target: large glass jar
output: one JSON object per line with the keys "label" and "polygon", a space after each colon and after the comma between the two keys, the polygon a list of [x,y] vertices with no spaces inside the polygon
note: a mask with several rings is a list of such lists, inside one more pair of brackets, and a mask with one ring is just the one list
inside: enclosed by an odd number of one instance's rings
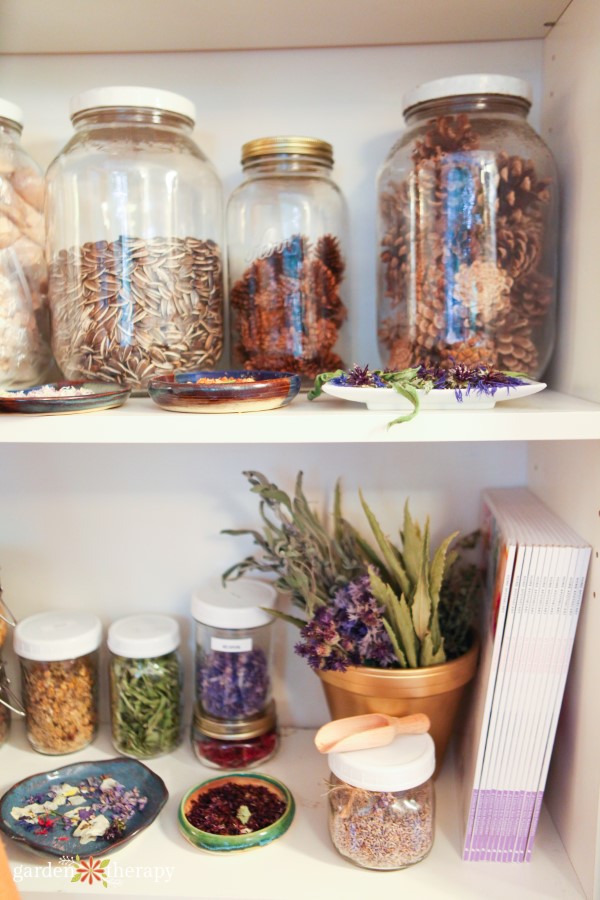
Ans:
{"label": "large glass jar", "polygon": [[530,85],[513,77],[472,74],[425,83],[408,94],[403,104],[407,130],[391,151],[378,176],[378,337],[383,364],[395,370],[414,365],[486,364],[538,378],[548,364],[555,338],[558,191],[556,170],[549,150],[526,120],[531,103]]}
{"label": "large glass jar", "polygon": [[102,631],[99,617],[87,612],[52,611],[31,616],[17,623],[14,634],[14,650],[20,659],[23,703],[25,709],[27,736],[34,749],[44,754],[57,755],[82,749],[96,737],[98,722],[98,651]]}
{"label": "large glass jar", "polygon": [[248,579],[229,582],[224,588],[220,583],[212,582],[194,593],[192,600],[192,615],[196,622],[196,671],[195,700],[200,714],[234,722],[263,713],[271,699],[272,688],[271,673],[271,635],[273,618],[267,610],[274,606],[277,594],[272,584]]}
{"label": "large glass jar", "polygon": [[283,136],[252,140],[242,146],[242,163],[245,179],[229,198],[226,221],[230,288],[231,350],[233,364],[247,369],[287,371],[300,374],[305,384],[311,383],[317,373],[341,368],[344,355],[344,324],[347,313],[342,297],[345,268],[345,250],[347,219],[344,197],[332,179],[333,151],[329,143],[314,138]]}
{"label": "large glass jar", "polygon": [[221,184],[211,164],[191,138],[195,115],[193,103],[174,93],[147,88],[119,87],[90,90],[72,99],[71,117],[76,133],[49,167],[47,178],[47,213],[50,303],[54,354],[67,378],[123,383],[137,391],[144,388],[151,377],[177,370],[213,369],[221,356],[223,341],[222,205]]}
{"label": "large glass jar", "polygon": [[179,651],[180,635],[178,623],[167,615],[146,614],[130,616],[113,622],[109,628],[107,642],[110,653],[110,686],[112,737],[114,745],[119,753],[138,758],[148,758],[171,752],[179,745],[182,735],[183,697],[183,670]]}
{"label": "large glass jar", "polygon": [[23,124],[22,112],[18,106],[0,98],[0,389],[23,388],[38,384],[47,379],[52,367],[50,344],[50,327],[47,297],[47,272],[44,253],[45,232],[43,211],[44,197],[44,177],[40,168],[23,149],[20,142]]}
{"label": "large glass jar", "polygon": [[329,808],[329,830],[332,841],[339,853],[350,861],[364,868],[382,870],[401,869],[419,862],[427,856],[433,845],[435,825],[435,798],[432,778],[435,767],[435,753],[434,742],[429,734],[397,736],[391,744],[367,750],[329,753],[328,759],[332,777],[328,794]]}

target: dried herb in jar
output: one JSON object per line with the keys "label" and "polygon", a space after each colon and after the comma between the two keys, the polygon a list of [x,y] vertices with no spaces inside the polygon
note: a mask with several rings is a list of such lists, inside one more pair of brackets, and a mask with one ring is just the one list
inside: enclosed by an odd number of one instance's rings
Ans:
{"label": "dried herb in jar", "polygon": [[242,784],[229,781],[202,792],[194,799],[185,815],[192,826],[208,833],[222,835],[232,835],[245,834],[259,830],[272,824],[282,816],[286,808],[286,803],[270,789],[262,785]]}
{"label": "dried herb in jar", "polygon": [[270,680],[266,655],[259,646],[250,650],[239,652],[228,652],[213,650],[201,656],[197,666],[197,696],[206,712],[219,718],[245,718],[259,713],[265,708],[270,691]]}
{"label": "dried herb in jar", "polygon": [[26,711],[28,736],[35,749],[42,753],[57,754],[71,752],[82,748],[92,741],[97,729],[97,674],[95,653],[74,659],[45,662],[25,659],[21,661],[23,702]]}
{"label": "dried herb in jar", "polygon": [[174,652],[161,657],[147,658],[126,658],[114,656],[111,663],[111,706],[113,739],[119,752],[136,757],[149,757],[172,751],[181,739],[182,711],[181,689],[182,685],[181,669],[178,654]]}
{"label": "dried herb in jar", "polygon": [[283,370],[313,378],[321,371],[340,368],[342,360],[334,349],[338,340],[340,328],[348,313],[338,291],[346,269],[337,238],[329,234],[323,235],[312,248],[306,235],[296,234],[264,256],[254,260],[232,287],[230,298],[235,335],[233,351],[235,361],[249,369]]}
{"label": "dried herb in jar", "polygon": [[201,760],[209,765],[224,769],[239,769],[248,768],[271,757],[277,748],[278,740],[277,730],[274,728],[267,733],[248,739],[237,741],[226,738],[220,739],[203,735],[199,732],[194,732],[193,741],[196,753]]}

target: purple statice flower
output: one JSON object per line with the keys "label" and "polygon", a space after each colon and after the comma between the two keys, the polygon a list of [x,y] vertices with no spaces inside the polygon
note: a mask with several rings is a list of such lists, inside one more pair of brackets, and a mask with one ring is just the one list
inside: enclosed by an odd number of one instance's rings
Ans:
{"label": "purple statice flower", "polygon": [[384,668],[397,666],[397,660],[383,623],[383,610],[371,593],[369,576],[365,575],[339,589],[334,596],[331,605],[319,607],[311,620],[301,630],[301,641],[295,646],[295,651],[306,659],[313,670],[336,670],[343,671],[350,665],[363,665]]}
{"label": "purple statice flower", "polygon": [[208,714],[221,718],[244,718],[259,713],[265,708],[270,690],[270,680],[266,655],[261,648],[256,647],[250,650],[239,652],[210,651],[198,660],[196,675],[197,683],[197,694],[204,709]]}

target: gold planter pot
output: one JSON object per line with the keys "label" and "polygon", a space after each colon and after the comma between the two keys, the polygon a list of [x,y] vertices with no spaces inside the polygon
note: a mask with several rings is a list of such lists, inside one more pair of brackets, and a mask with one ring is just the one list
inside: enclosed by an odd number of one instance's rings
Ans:
{"label": "gold planter pot", "polygon": [[434,741],[436,750],[436,774],[440,769],[459,714],[462,697],[476,670],[480,643],[476,639],[467,653],[456,659],[439,665],[414,669],[381,669],[366,667],[349,667],[345,672],[323,671],[317,673],[321,679],[332,720],[372,712],[399,716],[420,712],[427,714],[431,722],[430,732]]}

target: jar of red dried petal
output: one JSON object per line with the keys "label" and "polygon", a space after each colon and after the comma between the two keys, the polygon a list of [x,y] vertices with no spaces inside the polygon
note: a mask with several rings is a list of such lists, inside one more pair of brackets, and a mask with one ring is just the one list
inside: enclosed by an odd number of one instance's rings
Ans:
{"label": "jar of red dried petal", "polygon": [[378,176],[378,334],[382,363],[395,371],[423,363],[434,366],[485,364],[500,370],[519,371],[537,379],[547,366],[554,345],[557,272],[558,187],[556,169],[549,150],[526,119],[532,102],[530,85],[516,77],[477,74],[445,78],[423,84],[408,93],[404,101],[405,132],[390,152]]}
{"label": "jar of red dried petal", "polygon": [[282,370],[300,374],[308,385],[319,372],[335,370],[343,366],[346,311],[343,296],[345,281],[346,206],[342,193],[332,179],[333,151],[331,144],[316,138],[292,136],[258,138],[243,145],[241,158],[245,181],[231,194],[227,209],[227,232],[233,363],[247,369]]}
{"label": "jar of red dried petal", "polygon": [[270,702],[264,713],[234,722],[221,720],[207,714],[201,708],[196,707],[192,728],[192,745],[197,758],[205,765],[212,768],[236,770],[253,768],[271,758],[279,748],[279,738],[274,701]]}

